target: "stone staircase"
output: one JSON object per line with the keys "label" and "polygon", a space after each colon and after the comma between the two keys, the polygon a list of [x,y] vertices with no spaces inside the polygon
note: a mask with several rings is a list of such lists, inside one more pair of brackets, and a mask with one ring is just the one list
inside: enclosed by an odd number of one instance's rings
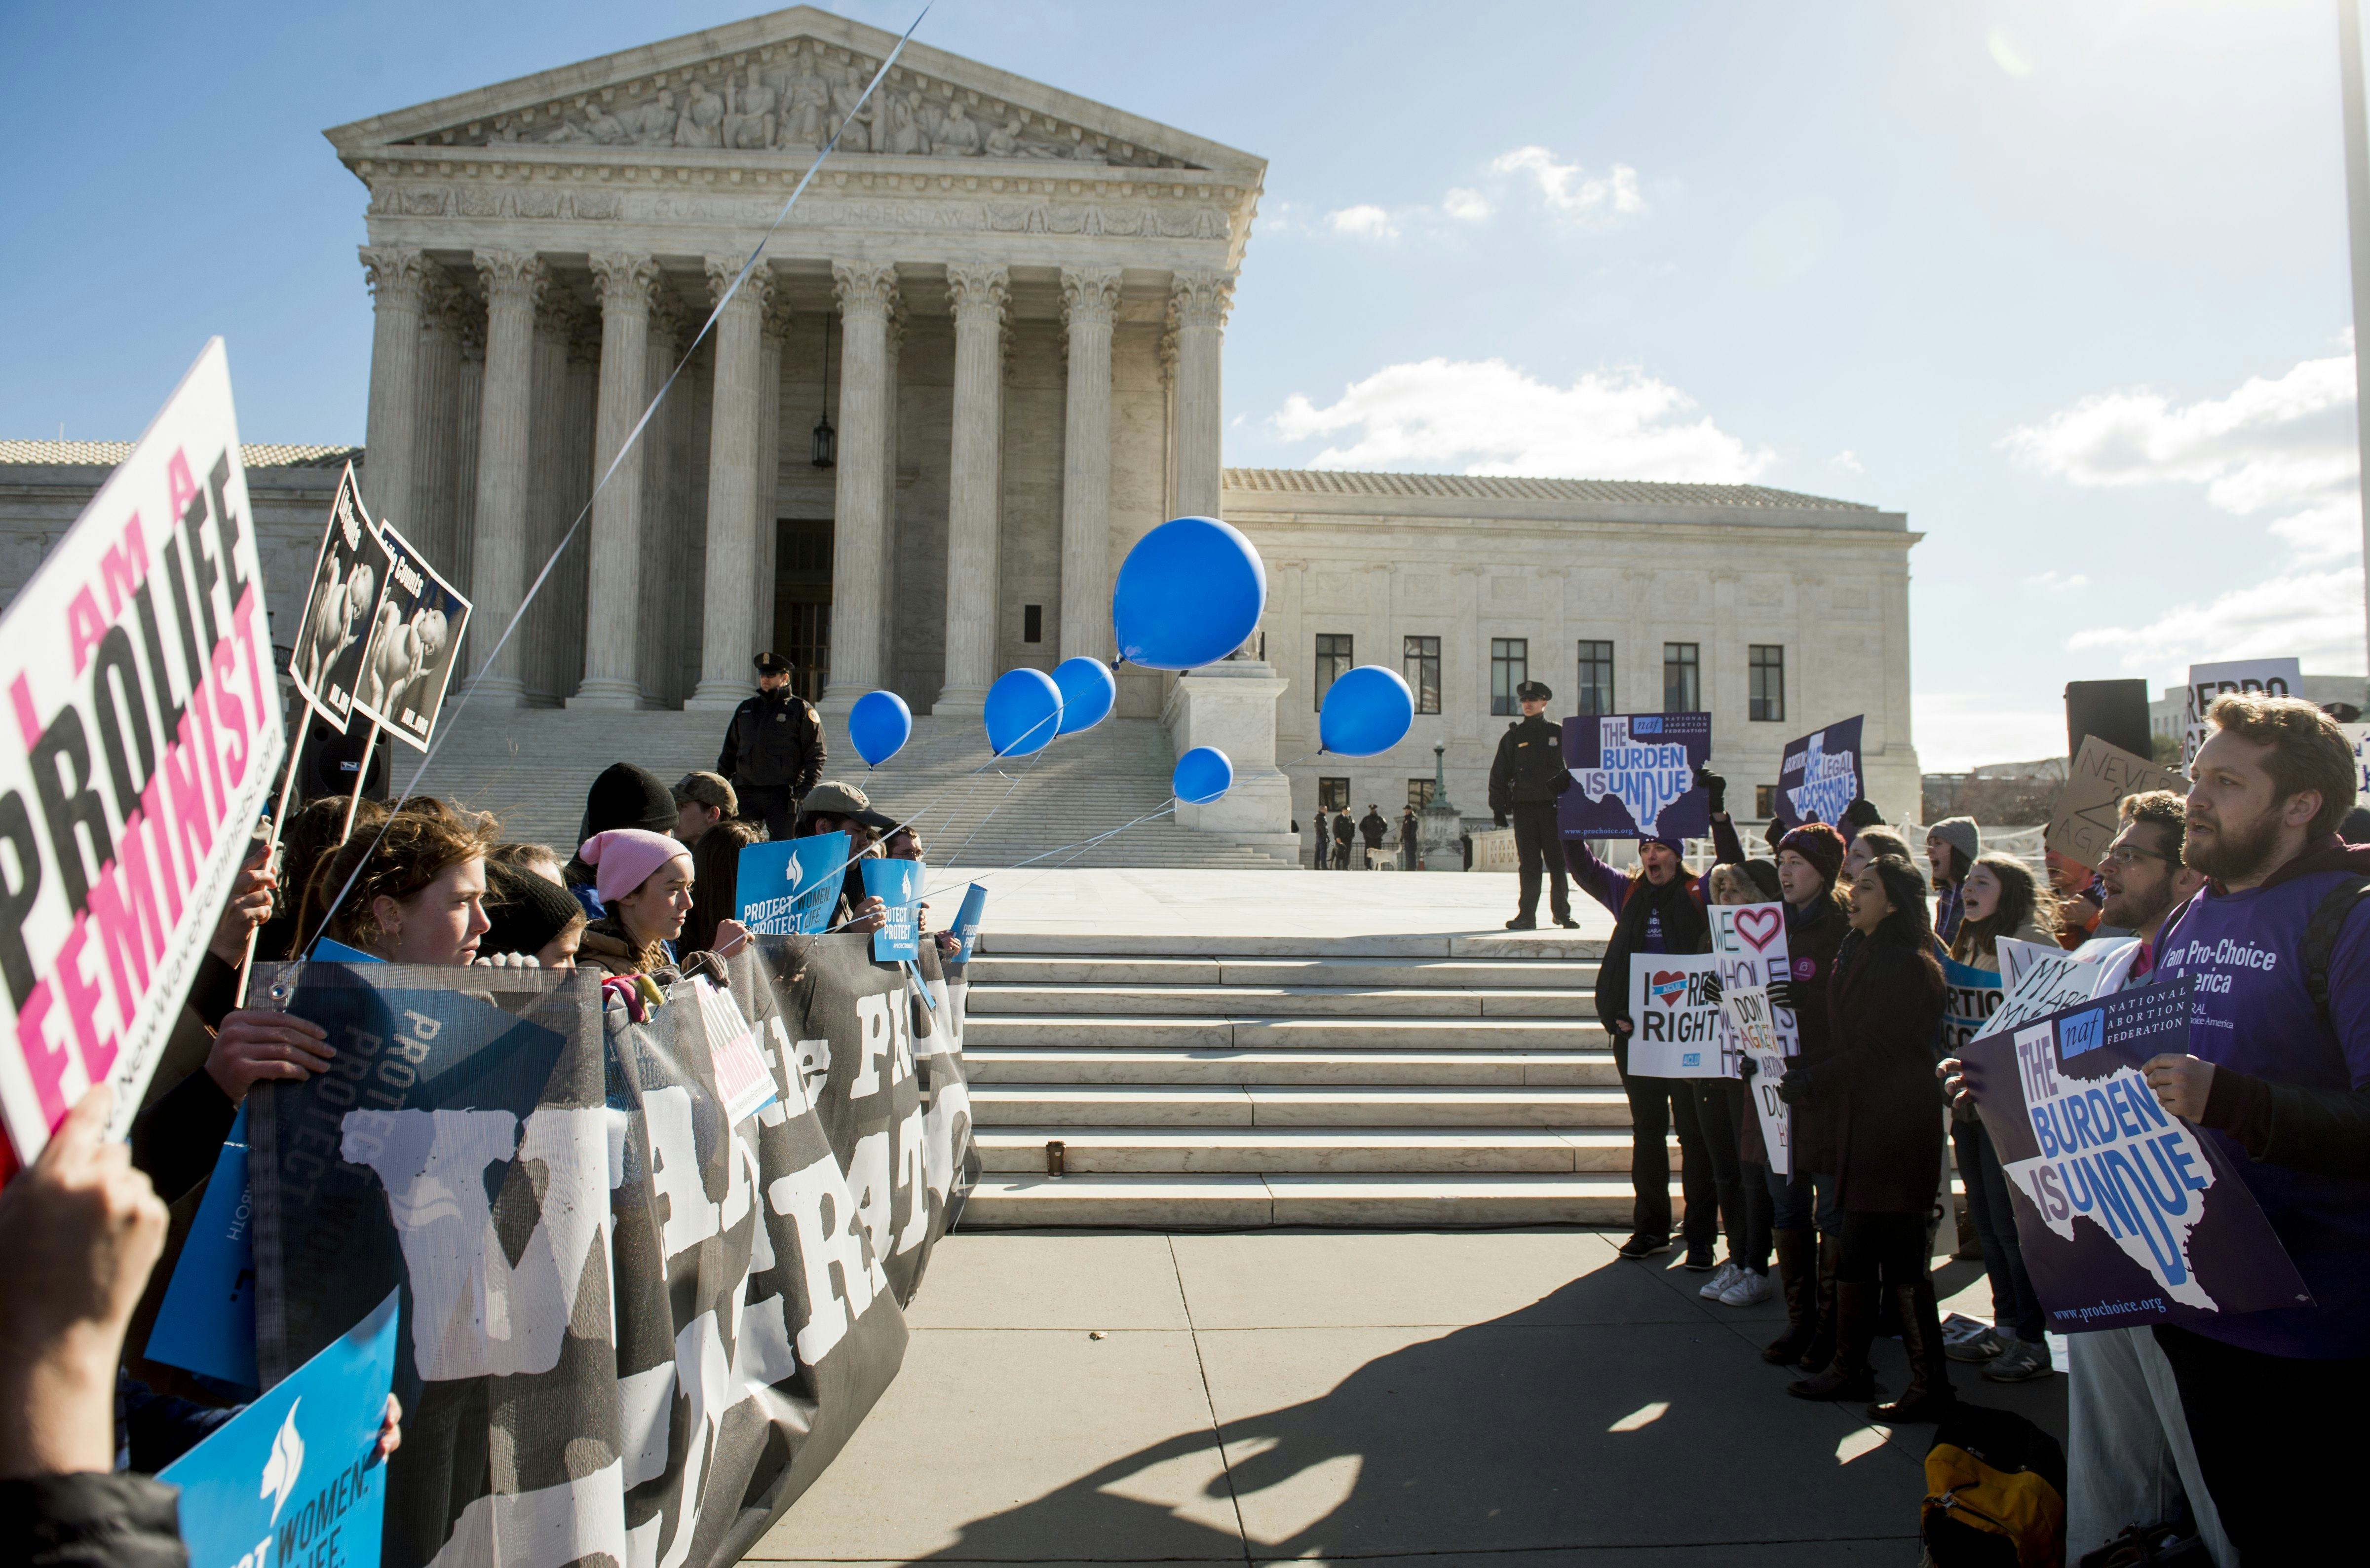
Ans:
{"label": "stone staircase", "polygon": [[[1630,1216],[1628,1107],[1591,997],[1601,941],[1522,934],[1266,938],[989,933],[971,966],[964,1048],[984,1174],[965,1212],[966,1226],[1333,1226],[1627,1225]],[[1048,1141],[1063,1142],[1064,1176],[1047,1175]]]}
{"label": "stone staircase", "polygon": [[[877,807],[903,818],[915,814],[933,866],[1012,866],[1158,812],[1168,803],[1173,756],[1166,731],[1152,720],[1112,718],[1082,734],[1063,738],[1034,757],[993,764],[979,719],[922,716],[904,750],[878,770],[867,769],[848,748],[844,727],[827,718],[827,776],[860,785]],[[572,848],[587,789],[600,771],[617,760],[636,761],[669,782],[694,769],[714,768],[727,715],[662,710],[620,713],[542,709],[464,709],[420,787],[502,817],[508,837]],[[1041,860],[1046,865],[1271,869],[1292,864],[1259,850],[1183,829],[1165,815],[1135,825],[1099,844]],[[401,749],[396,758],[395,788],[408,784],[419,754]]]}

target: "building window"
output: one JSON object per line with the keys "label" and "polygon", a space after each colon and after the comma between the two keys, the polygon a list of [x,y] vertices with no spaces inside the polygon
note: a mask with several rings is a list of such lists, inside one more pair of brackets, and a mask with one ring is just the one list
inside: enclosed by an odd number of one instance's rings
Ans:
{"label": "building window", "polygon": [[1435,782],[1432,777],[1409,778],[1407,803],[1411,809],[1421,812],[1432,802]]}
{"label": "building window", "polygon": [[1784,647],[1780,645],[1751,645],[1749,652],[1750,672],[1749,719],[1754,721],[1782,721],[1785,717],[1784,683]]}
{"label": "building window", "polygon": [[1578,644],[1578,672],[1574,713],[1582,716],[1609,715],[1615,712],[1614,643],[1609,640],[1581,640]]}
{"label": "building window", "polygon": [[1491,644],[1491,713],[1497,716],[1519,713],[1519,701],[1515,694],[1517,688],[1527,681],[1527,640],[1523,638],[1492,638]]}
{"label": "building window", "polygon": [[1342,811],[1348,809],[1351,780],[1347,777],[1321,777],[1317,780],[1319,790],[1319,808],[1328,811]]}
{"label": "building window", "polygon": [[1699,645],[1693,643],[1668,643],[1663,644],[1663,712],[1681,713],[1700,711]]}
{"label": "building window", "polygon": [[1028,604],[1023,606],[1023,642],[1030,644],[1040,644],[1042,639],[1042,606],[1035,604]]}
{"label": "building window", "polygon": [[1777,786],[1769,784],[1756,784],[1754,788],[1754,814],[1757,818],[1766,820],[1775,818],[1777,805]]}
{"label": "building window", "polygon": [[1352,635],[1344,634],[1317,634],[1316,638],[1316,661],[1313,706],[1321,711],[1324,697],[1331,683],[1353,667]]}
{"label": "building window", "polygon": [[1435,636],[1407,635],[1403,639],[1404,676],[1415,698],[1415,712],[1419,714],[1440,714],[1440,639]]}

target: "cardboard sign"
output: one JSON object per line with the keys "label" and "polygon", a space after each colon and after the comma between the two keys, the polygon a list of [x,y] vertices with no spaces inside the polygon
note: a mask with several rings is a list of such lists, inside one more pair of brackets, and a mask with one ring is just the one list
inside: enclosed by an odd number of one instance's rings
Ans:
{"label": "cardboard sign", "polygon": [[1753,1062],[1754,1072],[1748,1084],[1763,1137],[1767,1167],[1783,1177],[1793,1174],[1790,1112],[1778,1093],[1789,1055],[1778,1036],[1778,1020],[1791,1021],[1788,1013],[1771,1004],[1766,989],[1761,984],[1724,988],[1720,1009],[1723,1026],[1741,1055]]}
{"label": "cardboard sign", "polygon": [[1713,1078],[1728,1076],[1720,1004],[1706,996],[1705,979],[1717,972],[1718,957],[1712,955],[1631,955],[1629,1013],[1633,1026],[1628,1044],[1628,1071],[1634,1076],[1666,1078]]}
{"label": "cardboard sign", "polygon": [[165,1470],[157,1479],[180,1487],[180,1528],[192,1568],[280,1568],[283,1565],[339,1563],[339,1568],[375,1568],[380,1560],[387,1467],[374,1455],[396,1364],[399,1292],[390,1292],[374,1311]]}
{"label": "cardboard sign", "polygon": [[139,442],[53,547],[0,621],[0,688],[10,720],[0,724],[0,1114],[17,1159],[29,1161],[90,1083],[113,1084],[112,1138],[128,1130],[271,793],[285,748],[257,549],[224,349],[212,340]]}
{"label": "cardboard sign", "polygon": [[858,862],[867,895],[880,898],[888,907],[886,925],[873,934],[873,956],[876,960],[899,961],[918,958],[918,903],[925,881],[926,864],[917,861],[869,857]]}
{"label": "cardboard sign", "polygon": [[972,957],[979,933],[986,897],[986,890],[984,885],[973,883],[969,888],[960,908],[954,930],[960,944],[953,962],[967,963]]}
{"label": "cardboard sign", "polygon": [[2219,696],[2235,693],[2252,693],[2281,697],[2298,694],[2302,680],[2299,659],[2290,658],[2226,661],[2191,666],[2185,693],[2185,719],[2182,771],[2185,774],[2206,734],[2206,713]]}
{"label": "cardboard sign", "polygon": [[742,1013],[729,990],[719,990],[704,975],[694,980],[703,1026],[707,1036],[719,1093],[730,1122],[737,1123],[776,1103],[779,1095],[773,1075],[757,1046],[753,1028]]}
{"label": "cardboard sign", "polygon": [[1574,783],[1558,798],[1559,831],[1566,838],[1701,838],[1709,834],[1708,795],[1697,781],[1710,750],[1710,715],[1703,713],[1574,716],[1562,721],[1563,759]]}
{"label": "cardboard sign", "polygon": [[2021,1028],[2031,1021],[2120,989],[2139,952],[2136,939],[2093,939],[2076,951],[2009,938],[1996,940],[2003,1000],[1971,1038],[1981,1038]]}
{"label": "cardboard sign", "polygon": [[2128,795],[2166,789],[2185,796],[2189,782],[2181,771],[2155,764],[2092,736],[2085,738],[2052,816],[2045,837],[2045,846],[2088,868],[2097,868],[2120,828],[2119,803]]}
{"label": "cardboard sign", "polygon": [[387,560],[383,587],[372,615],[372,629],[353,690],[352,705],[415,750],[426,750],[457,659],[471,606],[391,525],[381,535]]}
{"label": "cardboard sign", "polygon": [[2008,1180],[2024,1262],[2053,1330],[2065,1333],[2183,1321],[2310,1304],[2310,1295],[2249,1190],[2213,1141],[2163,1109],[2145,1082],[2142,1064],[2159,1053],[2189,1054],[2193,976],[2079,1003],[1976,1038],[1963,1053],[1967,1084]]}
{"label": "cardboard sign", "polygon": [[292,648],[289,669],[290,681],[310,706],[341,734],[347,731],[375,607],[387,578],[391,554],[362,500],[350,463],[339,484]]}
{"label": "cardboard sign", "polygon": [[243,1389],[260,1388],[257,1367],[252,1211],[248,1185],[246,1104],[240,1104],[171,1276],[146,1348],[146,1358],[205,1375]]}
{"label": "cardboard sign", "polygon": [[838,832],[751,845],[741,852],[736,876],[737,918],[755,934],[819,934],[829,929],[851,849],[849,834]]}
{"label": "cardboard sign", "polygon": [[1812,819],[1841,827],[1845,810],[1866,792],[1860,760],[1864,715],[1855,715],[1789,742],[1783,753],[1775,804],[1776,817],[1789,830]]}

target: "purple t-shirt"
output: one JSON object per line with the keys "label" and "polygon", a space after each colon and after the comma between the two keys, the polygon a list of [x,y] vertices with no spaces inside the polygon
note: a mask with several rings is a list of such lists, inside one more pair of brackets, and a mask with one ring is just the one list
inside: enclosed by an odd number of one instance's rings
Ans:
{"label": "purple t-shirt", "polygon": [[[2370,899],[2354,906],[2335,945],[2327,969],[2330,1028],[2322,1027],[2307,989],[2301,947],[2313,912],[2347,873],[2331,871],[2299,876],[2270,887],[2224,894],[2203,891],[2167,923],[2150,980],[2197,976],[2190,1049],[2198,1058],[2272,1082],[2347,1091],[2370,1082]],[[2200,1129],[2215,1139],[2249,1186],[2315,1297],[2316,1306],[2190,1321],[2185,1327],[2240,1348],[2289,1357],[2324,1359],[2361,1356],[2370,1346],[2370,1180],[2318,1174],[2249,1158],[2235,1139],[2216,1130]]]}

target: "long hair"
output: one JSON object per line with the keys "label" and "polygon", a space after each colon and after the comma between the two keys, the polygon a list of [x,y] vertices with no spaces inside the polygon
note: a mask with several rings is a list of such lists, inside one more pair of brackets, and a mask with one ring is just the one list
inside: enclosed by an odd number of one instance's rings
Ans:
{"label": "long hair", "polygon": [[2029,923],[2044,930],[2053,930],[2058,919],[2055,896],[2042,888],[2026,864],[2008,854],[1987,853],[1978,857],[1973,864],[1989,869],[2000,886],[2000,895],[1993,914],[1982,920],[1963,920],[1951,947],[1951,957],[1963,962],[1972,957],[1996,958],[1997,939],[2013,935]]}
{"label": "long hair", "polygon": [[[318,863],[306,892],[297,941],[308,943],[328,910],[326,933],[336,941],[374,953],[387,935],[374,912],[374,900],[383,897],[402,902],[415,898],[454,864],[485,858],[499,836],[500,824],[489,815],[458,813],[438,801],[431,808],[408,800],[402,807],[385,814],[381,824],[359,820],[349,842]],[[347,891],[333,911],[328,908],[342,888]]]}
{"label": "long hair", "polygon": [[724,920],[737,917],[737,868],[741,851],[765,838],[760,825],[731,818],[720,819],[701,833],[691,850],[695,877],[693,900],[678,947],[684,952],[702,952],[713,949],[718,924]]}
{"label": "long hair", "polygon": [[1925,878],[1909,860],[1887,855],[1877,858],[1869,868],[1883,887],[1892,910],[1870,936],[1870,943],[1902,948],[1931,956],[1932,937]]}

